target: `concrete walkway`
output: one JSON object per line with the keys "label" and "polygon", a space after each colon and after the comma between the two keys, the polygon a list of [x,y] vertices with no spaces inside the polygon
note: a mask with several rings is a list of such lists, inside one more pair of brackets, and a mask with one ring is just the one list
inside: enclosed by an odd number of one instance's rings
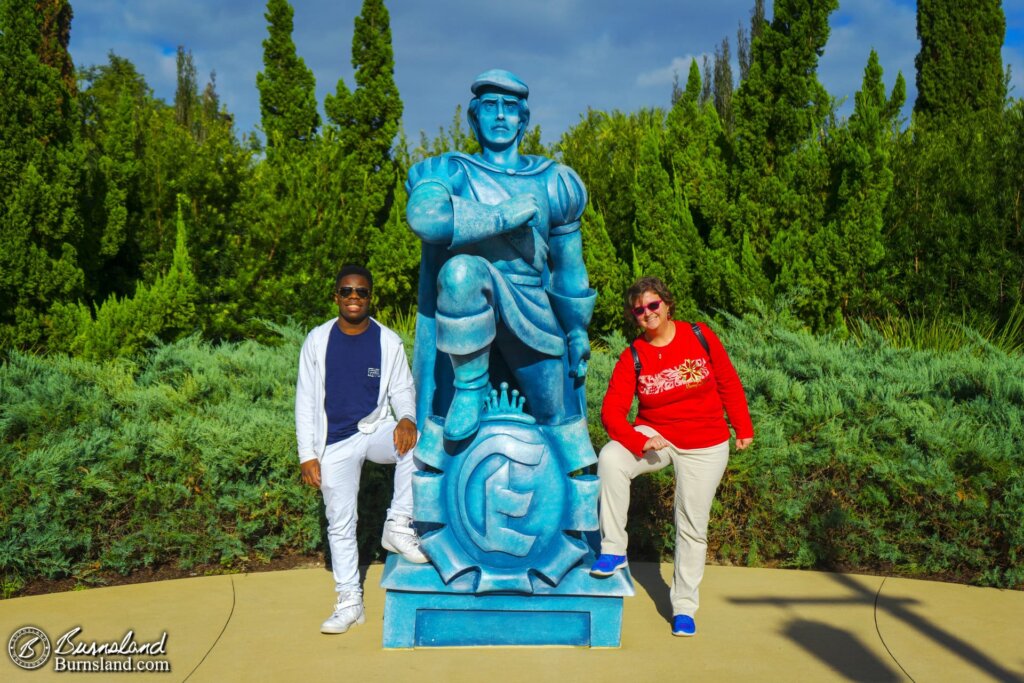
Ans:
{"label": "concrete walkway", "polygon": [[[77,626],[76,644],[118,641],[132,628],[136,644],[158,641],[166,631],[165,656],[133,656],[133,664],[170,663],[170,673],[56,672],[54,655],[34,672],[17,668],[8,654],[0,655],[0,681],[276,681],[435,682],[473,681],[530,683],[686,681],[1024,681],[1024,592],[882,577],[709,566],[705,576],[696,638],[677,638],[670,635],[668,589],[672,565],[632,564],[637,596],[625,599],[621,649],[515,648],[383,650],[381,646],[384,593],[379,587],[381,565],[369,567],[365,592],[367,623],[339,636],[322,636],[317,629],[333,606],[333,583],[324,568],[197,578],[78,591],[0,601],[0,638],[6,654],[8,641],[20,627],[34,626],[44,631],[55,649],[60,636]],[[96,657],[78,656],[65,661],[99,661]]]}

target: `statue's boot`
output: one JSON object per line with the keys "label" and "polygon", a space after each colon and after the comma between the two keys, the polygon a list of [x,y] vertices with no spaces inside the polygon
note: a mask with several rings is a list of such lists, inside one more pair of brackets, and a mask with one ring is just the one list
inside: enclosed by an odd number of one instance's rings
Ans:
{"label": "statue's boot", "polygon": [[451,356],[454,372],[454,383],[455,390],[444,425],[444,437],[450,440],[457,441],[471,437],[478,431],[485,402],[488,394],[489,382],[488,366],[489,362],[489,349],[483,349],[473,354]]}
{"label": "statue's boot", "polygon": [[495,313],[488,305],[484,310],[474,314],[451,315],[441,311],[436,312],[437,332],[436,343],[439,350],[450,355],[454,371],[454,394],[445,420],[444,435],[448,440],[462,440],[475,434],[479,428],[483,407],[488,394],[490,347],[496,332]]}

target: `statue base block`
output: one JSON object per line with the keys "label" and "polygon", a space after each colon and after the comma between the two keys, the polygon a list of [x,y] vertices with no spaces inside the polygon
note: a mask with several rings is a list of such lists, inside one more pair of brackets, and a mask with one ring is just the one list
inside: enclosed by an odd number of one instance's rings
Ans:
{"label": "statue base block", "polygon": [[535,646],[618,647],[620,643],[623,597],[635,594],[627,568],[606,579],[594,579],[582,565],[570,571],[558,585],[553,587],[539,580],[533,594],[474,593],[472,576],[462,576],[445,585],[431,565],[414,565],[392,554],[387,560],[381,584],[387,589],[384,615],[383,644],[386,648],[443,647]]}

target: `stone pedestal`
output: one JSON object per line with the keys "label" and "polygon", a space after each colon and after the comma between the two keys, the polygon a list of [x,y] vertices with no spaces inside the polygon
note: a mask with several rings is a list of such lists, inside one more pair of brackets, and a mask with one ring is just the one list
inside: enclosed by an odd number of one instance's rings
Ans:
{"label": "stone pedestal", "polygon": [[[413,565],[392,554],[386,564],[382,584],[387,590],[385,607],[383,644],[385,648],[501,646],[551,646],[618,647],[620,643],[623,597],[634,595],[634,590],[627,570],[606,579],[595,579],[588,574],[589,562],[573,570],[555,588],[536,580],[534,592],[527,594],[474,594],[472,576],[445,585],[430,565]],[[415,585],[417,590],[402,590]]]}
{"label": "stone pedestal", "polygon": [[602,580],[589,576],[594,559],[599,481],[587,472],[596,461],[583,416],[560,425],[539,425],[522,410],[522,401],[508,396],[504,388],[489,401],[479,432],[472,439],[454,443],[443,439],[443,422],[433,417],[425,422],[416,455],[427,468],[413,476],[414,515],[430,565],[414,565],[396,556],[389,557],[381,583],[386,590],[384,646],[390,648],[453,646],[619,646],[623,597],[635,594],[627,571]]}

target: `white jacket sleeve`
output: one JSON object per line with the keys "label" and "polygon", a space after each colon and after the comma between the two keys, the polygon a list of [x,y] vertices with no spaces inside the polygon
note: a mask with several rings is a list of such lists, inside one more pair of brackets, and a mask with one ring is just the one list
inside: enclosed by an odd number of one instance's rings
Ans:
{"label": "white jacket sleeve", "polygon": [[295,399],[295,417],[298,454],[300,463],[316,459],[316,421],[322,408],[316,405],[316,387],[317,377],[315,345],[312,340],[312,332],[306,339],[300,352],[299,365]]}
{"label": "white jacket sleeve", "polygon": [[388,381],[388,399],[396,420],[408,418],[416,425],[416,410],[415,389],[413,379],[403,344],[399,341],[393,346],[392,355],[391,372]]}

